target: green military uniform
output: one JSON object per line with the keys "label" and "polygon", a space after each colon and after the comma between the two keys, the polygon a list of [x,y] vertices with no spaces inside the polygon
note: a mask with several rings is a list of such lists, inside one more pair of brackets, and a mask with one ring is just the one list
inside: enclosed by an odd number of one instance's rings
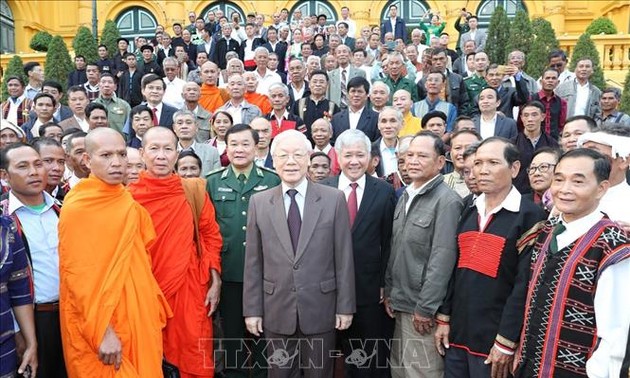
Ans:
{"label": "green military uniform", "polygon": [[390,94],[389,98],[388,105],[391,105],[393,100],[393,96],[395,92],[401,89],[405,89],[411,96],[412,102],[416,102],[420,100],[416,83],[408,78],[401,76],[396,82],[388,75],[385,79],[381,80],[390,88]]}
{"label": "green military uniform", "polygon": [[92,102],[103,104],[106,107],[107,111],[109,127],[114,129],[121,133],[123,132],[123,129],[128,117],[129,117],[131,110],[130,106],[127,102],[113,94],[113,95],[110,99],[106,99],[100,96]]}
{"label": "green military uniform", "polygon": [[488,85],[485,78],[478,76],[476,73],[471,76],[464,78],[464,83],[466,87],[469,96],[470,102],[476,104],[477,102],[477,97],[481,91],[487,87]]}
{"label": "green military uniform", "polygon": [[[250,197],[255,194],[277,186],[281,181],[274,171],[254,165],[248,175],[243,175],[241,184],[231,165],[210,173],[207,177],[207,190],[215,208],[217,220],[223,240],[223,245],[221,253],[222,267],[222,288],[219,311],[223,321],[224,339],[254,338],[246,334],[243,317],[242,300],[242,294],[247,217],[247,213]],[[258,367],[265,366],[264,343],[257,343],[245,348],[239,342],[227,341],[223,343],[226,351],[225,372],[225,377],[245,377],[249,376],[266,377],[266,371]],[[248,369],[246,365],[251,365],[258,361],[258,366],[253,369]],[[253,353],[252,357],[248,358],[248,351]]]}

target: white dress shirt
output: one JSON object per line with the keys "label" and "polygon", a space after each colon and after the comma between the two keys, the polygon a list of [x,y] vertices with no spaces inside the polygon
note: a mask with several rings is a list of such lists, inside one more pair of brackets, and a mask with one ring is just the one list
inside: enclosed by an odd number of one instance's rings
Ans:
{"label": "white dress shirt", "polygon": [[396,145],[393,149],[386,146],[384,140],[381,140],[379,147],[381,154],[381,161],[383,165],[383,175],[386,176],[398,170],[398,159],[396,154],[398,150],[398,142],[397,140]]}
{"label": "white dress shirt", "polygon": [[274,83],[282,83],[281,79],[279,75],[267,69],[264,76],[261,76],[257,70],[253,71],[258,79],[258,84],[256,92],[262,94],[269,96],[269,87]]}
{"label": "white dress shirt", "polygon": [[574,111],[573,116],[581,115],[586,115],[590,90],[589,81],[585,85],[581,85],[576,79],[576,95],[574,107]]}
{"label": "white dress shirt", "polygon": [[607,214],[612,221],[621,221],[630,223],[630,202],[627,201],[630,199],[630,186],[624,179],[620,184],[610,187],[603,197],[600,201],[599,210]]}
{"label": "white dress shirt", "polygon": [[74,117],[76,121],[84,132],[88,132],[89,130],[89,124],[86,119],[77,118],[75,114]]}
{"label": "white dress shirt", "polygon": [[229,101],[223,107],[225,111],[226,111],[232,116],[233,120],[233,124],[238,124],[242,123],[242,118],[243,102],[242,102],[237,106],[233,105],[231,101]]}
{"label": "white dress shirt", "polygon": [[41,210],[35,210],[23,204],[11,191],[9,197],[9,213],[17,216],[24,232],[30,252],[34,278],[35,303],[42,303],[58,302],[59,298],[59,284],[58,223],[59,219],[53,207],[54,200],[47,192],[43,192],[45,207]]}
{"label": "white dress shirt", "polygon": [[482,139],[486,139],[495,135],[495,128],[497,117],[496,112],[494,116],[490,121],[485,121],[483,115],[481,115],[479,119],[480,123],[480,135]]}
{"label": "white dress shirt", "polygon": [[154,106],[151,105],[147,103],[146,105],[148,106],[152,113],[153,111],[153,109],[156,108],[156,112],[155,115],[157,118],[157,120],[158,124],[161,119],[161,115],[163,106],[163,102],[160,102],[158,105]]}
{"label": "white dress shirt", "polygon": [[[342,172],[339,176],[338,189],[344,192],[345,197],[347,202],[350,195],[352,191],[352,187],[349,185],[353,182]],[[366,183],[366,179],[365,174],[355,182],[358,184],[356,191],[357,201],[357,212],[360,207],[365,188]]]}
{"label": "white dress shirt", "polygon": [[350,129],[355,129],[359,126],[358,125],[362,112],[364,111],[365,107],[361,108],[359,111],[355,112],[354,113],[350,107],[348,107],[349,117],[349,121]]}
{"label": "white dress shirt", "polygon": [[163,98],[163,102],[175,108],[180,109],[184,107],[185,102],[182,96],[183,88],[186,83],[187,82],[177,77],[175,77],[173,81],[169,81],[167,77],[164,77],[163,80],[166,85],[166,89]]}
{"label": "white dress shirt", "polygon": [[295,196],[296,203],[297,203],[301,219],[305,218],[304,217],[305,198],[307,190],[308,185],[308,181],[305,176],[300,183],[296,187],[292,188],[287,185],[283,181],[282,185],[282,189],[285,211],[285,215],[288,217],[289,208],[291,203],[291,197],[286,193],[290,189],[296,189],[298,193]]}

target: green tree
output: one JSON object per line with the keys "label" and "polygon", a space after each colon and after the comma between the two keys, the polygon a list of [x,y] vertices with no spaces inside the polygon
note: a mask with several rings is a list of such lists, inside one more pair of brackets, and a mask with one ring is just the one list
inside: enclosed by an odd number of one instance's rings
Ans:
{"label": "green tree", "polygon": [[54,80],[61,84],[64,89],[64,92],[66,92],[67,79],[70,72],[74,69],[71,58],[66,45],[62,37],[58,35],[51,40],[45,63],[45,78],[48,80]]}
{"label": "green tree", "polygon": [[528,55],[534,38],[533,35],[533,29],[528,14],[523,10],[519,10],[516,14],[510,25],[508,42],[507,42],[505,59],[507,59],[507,55],[512,51],[517,50],[522,51],[527,57]]}
{"label": "green tree", "polygon": [[548,56],[551,51],[559,48],[559,43],[556,37],[555,32],[550,22],[542,18],[536,18],[532,21],[533,37],[533,41],[527,57],[527,67],[526,72],[532,77],[537,78],[541,76],[543,71],[548,66]]}
{"label": "green tree", "polygon": [[510,22],[503,7],[499,6],[495,9],[492,15],[487,33],[487,39],[485,49],[491,63],[503,64],[506,56],[506,48],[509,36]]}
{"label": "green tree", "polygon": [[29,45],[30,48],[36,51],[42,52],[46,52],[50,43],[52,39],[52,35],[46,31],[38,31],[32,38]]}
{"label": "green tree", "polygon": [[96,41],[93,36],[89,28],[84,26],[80,26],[74,39],[72,43],[73,48],[76,56],[81,55],[85,57],[87,62],[95,62],[98,60],[97,45]]}
{"label": "green tree", "polygon": [[627,114],[630,114],[630,69],[625,77],[625,81],[622,95],[620,105],[620,110]]}
{"label": "green tree", "polygon": [[617,29],[614,23],[609,18],[605,17],[599,17],[591,22],[591,23],[584,32],[591,35],[606,34],[617,34]]}
{"label": "green tree", "polygon": [[121,37],[120,33],[117,26],[115,22],[111,20],[107,20],[105,23],[102,33],[101,32],[100,44],[104,44],[108,49],[109,57],[112,58],[117,52],[117,39]]}
{"label": "green tree", "polygon": [[23,61],[19,55],[15,55],[9,60],[6,71],[4,73],[1,90],[1,94],[2,96],[1,101],[5,101],[9,97],[7,88],[6,79],[11,76],[18,76],[24,79],[25,83],[26,80],[23,69]]}
{"label": "green tree", "polygon": [[606,87],[603,71],[600,65],[600,57],[595,45],[591,39],[589,34],[583,33],[579,38],[573,51],[569,67],[570,71],[575,71],[576,66],[578,61],[583,58],[590,58],[593,62],[593,74],[590,79],[590,82],[602,90]]}

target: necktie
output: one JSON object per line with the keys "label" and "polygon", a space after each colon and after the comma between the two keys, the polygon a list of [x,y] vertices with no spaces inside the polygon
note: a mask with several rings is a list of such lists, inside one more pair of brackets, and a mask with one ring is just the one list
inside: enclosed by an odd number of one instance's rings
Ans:
{"label": "necktie", "polygon": [[294,189],[290,189],[286,192],[290,197],[291,200],[289,208],[287,220],[292,244],[294,253],[296,252],[298,244],[301,225],[302,221],[300,215],[299,208],[295,199],[295,197],[298,192]]}
{"label": "necktie", "polygon": [[246,176],[243,174],[239,174],[238,178],[239,184],[240,182],[240,186],[242,189],[245,185],[246,181]]}
{"label": "necktie", "polygon": [[157,109],[155,106],[153,109],[152,107],[153,117],[153,124],[154,126],[158,126],[159,124]]}
{"label": "necktie", "polygon": [[550,252],[553,254],[557,253],[558,251],[557,236],[562,233],[566,230],[566,226],[561,222],[554,227],[554,228],[552,232],[552,237],[550,243]]}
{"label": "necktie", "polygon": [[343,109],[347,108],[348,103],[347,96],[347,81],[346,70],[342,68],[341,73],[341,108],[344,108]]}
{"label": "necktie", "polygon": [[350,223],[351,228],[353,224],[356,218],[356,217],[358,210],[357,191],[358,184],[356,183],[351,183],[350,186],[352,190],[348,198],[347,204],[348,208]]}

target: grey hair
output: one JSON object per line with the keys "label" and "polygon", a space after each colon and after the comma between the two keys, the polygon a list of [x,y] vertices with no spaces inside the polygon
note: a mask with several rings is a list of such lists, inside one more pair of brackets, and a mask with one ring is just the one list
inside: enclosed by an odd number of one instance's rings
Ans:
{"label": "grey hair", "polygon": [[192,111],[185,109],[184,109],[176,111],[173,115],[173,122],[177,121],[175,120],[182,117],[188,116],[192,117],[193,120],[196,120],[196,115]]}
{"label": "grey hair", "polygon": [[380,80],[376,81],[372,84],[372,85],[370,93],[378,86],[381,86],[385,88],[386,90],[387,95],[388,97],[391,93],[391,90],[387,84]]}
{"label": "grey hair", "polygon": [[233,51],[228,51],[225,56],[226,57],[226,61],[230,61],[233,58],[237,58],[237,60],[239,56],[237,52]]}
{"label": "grey hair", "polygon": [[395,115],[399,123],[403,124],[403,120],[404,118],[402,112],[398,109],[392,106],[386,106],[380,111],[379,116],[380,119],[380,114],[387,110],[391,110],[395,112]]}
{"label": "grey hair", "polygon": [[415,135],[408,135],[399,139],[398,150],[398,156],[399,156],[406,153],[409,147],[412,140],[414,139]]}
{"label": "grey hair", "polygon": [[166,64],[167,63],[171,63],[177,65],[175,66],[179,66],[179,64],[178,60],[173,57],[166,57],[163,61],[162,65]]}
{"label": "grey hair", "polygon": [[343,148],[353,145],[362,143],[365,148],[365,152],[369,154],[371,150],[371,142],[369,138],[361,130],[355,129],[348,129],[340,134],[336,139],[334,148],[338,155],[342,153]]}
{"label": "grey hair", "polygon": [[313,148],[311,143],[304,134],[296,130],[287,130],[278,134],[273,140],[270,148],[270,152],[273,157],[275,152],[275,151],[282,142],[286,139],[293,137],[300,139],[300,142],[303,143],[307,153],[311,153]]}
{"label": "grey hair", "polygon": [[256,55],[263,52],[268,55],[269,54],[269,50],[266,48],[262,46],[258,46],[254,51],[254,55]]}
{"label": "grey hair", "polygon": [[390,61],[392,58],[396,58],[400,59],[400,60],[404,65],[405,59],[401,53],[396,51],[388,54],[388,57]]}
{"label": "grey hair", "polygon": [[237,59],[229,59],[226,65],[226,67],[231,64],[235,64],[239,65],[239,66],[243,71],[244,69],[244,65],[242,61],[238,59],[238,53],[237,56],[234,58],[237,58]]}
{"label": "grey hair", "polygon": [[272,90],[278,89],[282,89],[285,96],[289,97],[289,90],[287,86],[287,85],[284,84],[279,82],[278,82],[271,84],[269,87],[269,92],[270,94]]}

